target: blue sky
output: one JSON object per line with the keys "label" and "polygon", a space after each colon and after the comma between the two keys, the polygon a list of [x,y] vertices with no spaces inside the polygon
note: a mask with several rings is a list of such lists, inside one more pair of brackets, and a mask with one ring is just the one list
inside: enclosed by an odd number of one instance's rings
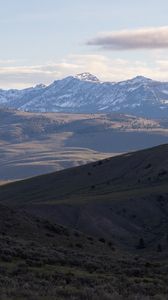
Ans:
{"label": "blue sky", "polygon": [[[168,39],[168,23],[167,19],[168,9],[168,0],[150,0],[146,1],[130,0],[84,0],[58,0],[0,0],[0,36],[1,40],[0,57],[0,87],[5,88],[21,88],[36,84],[40,82],[48,84],[54,80],[72,74],[88,71],[97,75],[100,79],[105,80],[118,81],[138,75],[142,75],[161,80],[168,81],[168,59],[167,54],[168,46],[166,42]],[[107,47],[106,43],[111,46]]]}

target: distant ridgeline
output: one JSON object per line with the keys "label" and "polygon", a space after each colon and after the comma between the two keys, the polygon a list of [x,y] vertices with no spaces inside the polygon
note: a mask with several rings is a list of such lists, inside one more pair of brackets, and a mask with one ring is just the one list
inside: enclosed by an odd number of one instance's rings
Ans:
{"label": "distant ridgeline", "polygon": [[120,82],[102,82],[95,76],[89,73],[83,73],[75,76],[70,76],[63,79],[55,81],[50,86],[38,85],[33,88],[29,88],[22,90],[0,90],[0,107],[12,108],[24,111],[41,112],[56,112],[91,113],[102,112],[106,113],[110,112],[127,113],[135,115],[156,118],[167,117],[168,111],[168,83],[156,81],[140,76],[138,76],[132,79]]}

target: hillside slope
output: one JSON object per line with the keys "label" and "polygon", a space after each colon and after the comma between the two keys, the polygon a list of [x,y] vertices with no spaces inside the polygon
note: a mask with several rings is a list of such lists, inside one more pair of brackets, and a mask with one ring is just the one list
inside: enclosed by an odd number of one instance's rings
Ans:
{"label": "hillside slope", "polygon": [[121,299],[119,300],[144,299],[165,299],[168,292],[166,277],[168,262],[164,254],[156,251],[150,256],[144,256],[144,251],[138,248],[135,256],[129,253],[124,253],[118,250],[112,241],[101,238],[97,239],[93,237],[84,235],[83,233],[69,229],[48,221],[30,215],[22,211],[10,209],[0,204],[0,300],[6,299],[11,300],[16,299],[29,300],[54,299],[95,300],[112,300]]}
{"label": "hillside slope", "polygon": [[[81,283],[88,291],[92,297],[92,289],[89,288],[90,284],[96,284],[97,288],[94,292],[98,297],[102,292],[103,280],[100,273],[107,277],[110,276],[110,280],[107,279],[106,285],[114,279],[116,271],[110,274],[110,268],[107,276],[105,274],[107,267],[107,261],[103,261],[102,258],[108,256],[108,263],[113,264],[114,260],[120,260],[120,253],[116,255],[112,243],[105,243],[76,231],[70,230],[61,226],[48,221],[33,217],[27,213],[13,210],[4,206],[0,205],[0,295],[0,299],[57,299],[68,299],[72,296],[75,299],[86,299],[87,295],[81,288]],[[116,276],[116,284],[115,289],[117,293],[119,282]]]}
{"label": "hillside slope", "polygon": [[140,238],[144,238],[146,250],[156,251],[158,244],[162,244],[163,249],[167,250],[168,212],[168,145],[164,145],[154,148],[127,154],[82,166],[54,173],[7,185],[0,188],[0,198],[2,203],[16,207],[21,209],[25,209],[34,214],[77,229],[94,236],[112,239],[119,247],[135,250]]}

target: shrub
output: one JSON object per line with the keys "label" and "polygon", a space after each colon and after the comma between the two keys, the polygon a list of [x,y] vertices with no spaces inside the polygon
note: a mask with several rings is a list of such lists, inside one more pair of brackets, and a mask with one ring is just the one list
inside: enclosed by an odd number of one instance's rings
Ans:
{"label": "shrub", "polygon": [[99,238],[99,241],[103,243],[105,243],[105,239],[103,238]]}
{"label": "shrub", "polygon": [[145,243],[143,238],[141,238],[140,237],[139,242],[136,248],[139,249],[144,249],[145,247]]}

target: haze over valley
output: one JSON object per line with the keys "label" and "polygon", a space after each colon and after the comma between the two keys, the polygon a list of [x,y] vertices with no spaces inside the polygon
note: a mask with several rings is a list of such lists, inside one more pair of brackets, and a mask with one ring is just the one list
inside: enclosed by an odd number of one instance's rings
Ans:
{"label": "haze over valley", "polygon": [[0,179],[1,183],[7,181],[16,180],[67,168],[127,152],[133,151],[166,143],[168,138],[168,122],[165,120],[151,120],[128,115],[116,114],[75,114],[53,113],[28,113],[10,110],[0,109],[0,116],[1,121],[0,128],[0,161],[1,165],[0,174]]}

